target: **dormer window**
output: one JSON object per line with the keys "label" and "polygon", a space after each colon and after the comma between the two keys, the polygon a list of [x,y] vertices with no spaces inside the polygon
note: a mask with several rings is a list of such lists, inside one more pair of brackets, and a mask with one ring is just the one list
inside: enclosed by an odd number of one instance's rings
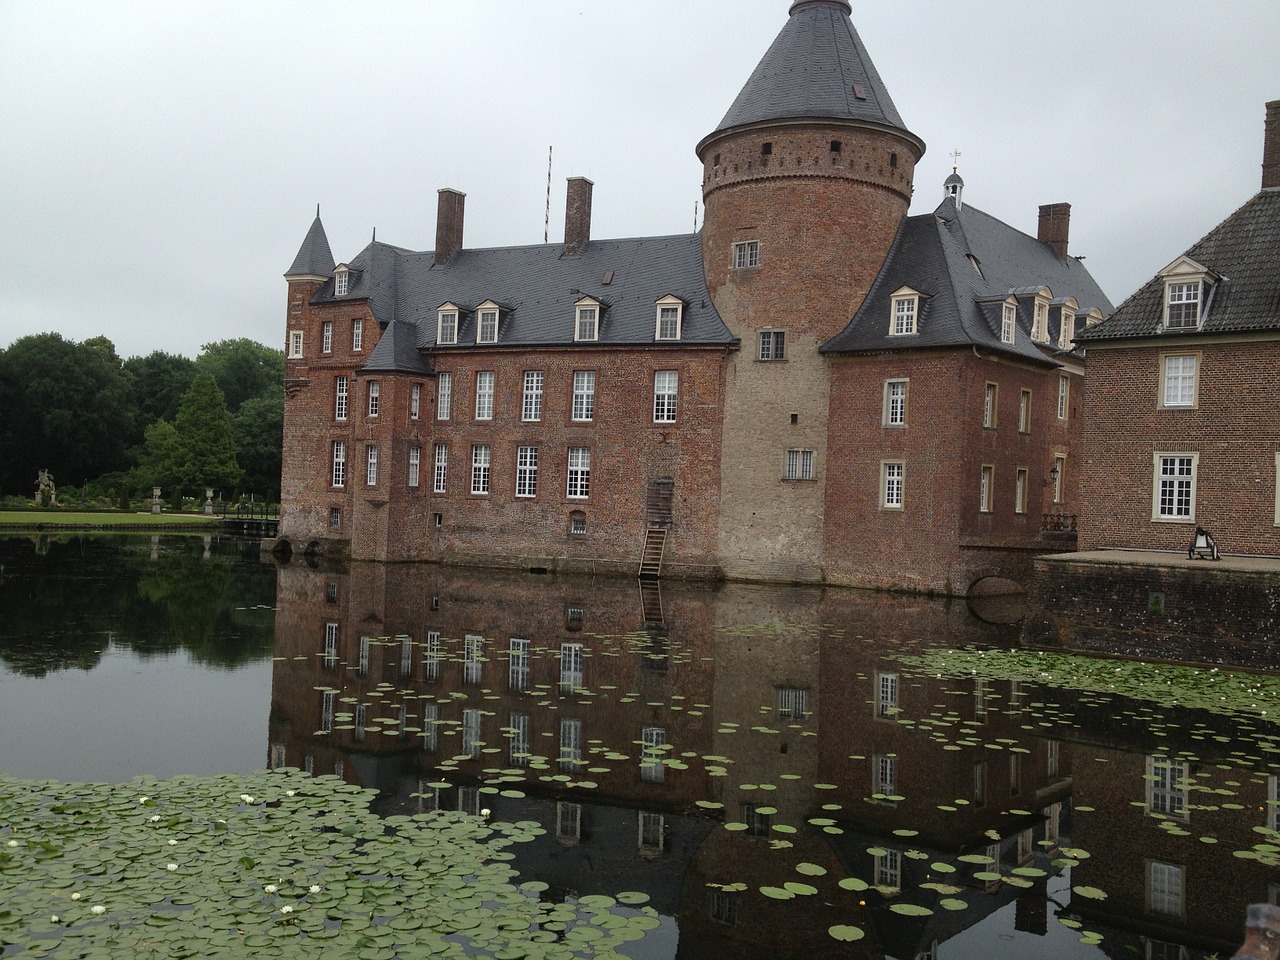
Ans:
{"label": "dormer window", "polygon": [[1073,297],[1068,297],[1061,303],[1060,312],[1057,344],[1059,349],[1064,350],[1071,349],[1074,339],[1076,314],[1079,304]]}
{"label": "dormer window", "polygon": [[437,336],[436,340],[437,344],[457,344],[459,309],[454,305],[450,303],[442,306],[438,312]]}
{"label": "dormer window", "polygon": [[677,341],[681,339],[683,302],[673,296],[666,296],[657,301],[657,305],[655,339],[661,341]]}
{"label": "dormer window", "polygon": [[1035,342],[1044,343],[1049,343],[1048,317],[1049,302],[1041,298],[1037,297],[1034,302],[1032,338]]}
{"label": "dormer window", "polygon": [[498,339],[499,311],[497,305],[487,301],[477,309],[477,326],[476,343],[496,343]]}
{"label": "dormer window", "polygon": [[1002,306],[1001,335],[1002,342],[1012,345],[1015,341],[1016,317],[1016,303],[1012,302],[1005,302]]}
{"label": "dormer window", "polygon": [[335,272],[335,296],[346,296],[349,290],[349,270],[344,267],[338,267]]}
{"label": "dormer window", "polygon": [[1166,329],[1185,328],[1194,328],[1198,326],[1200,317],[1202,282],[1197,280],[1190,282],[1170,282],[1166,284],[1166,300],[1165,323]]}
{"label": "dormer window", "polygon": [[912,335],[917,333],[917,322],[919,303],[919,293],[906,286],[893,293],[891,300],[891,318],[890,335],[895,336]]}
{"label": "dormer window", "polygon": [[599,341],[599,317],[600,307],[599,302],[591,299],[580,300],[576,305],[576,313],[574,335],[574,341]]}

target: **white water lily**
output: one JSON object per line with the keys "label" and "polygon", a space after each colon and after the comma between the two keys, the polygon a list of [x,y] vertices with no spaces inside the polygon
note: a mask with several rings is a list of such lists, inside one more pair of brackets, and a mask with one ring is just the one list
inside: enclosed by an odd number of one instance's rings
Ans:
{"label": "white water lily", "polygon": [[55,923],[55,924],[59,922],[59,916],[55,914],[50,916],[50,922]]}
{"label": "white water lily", "polygon": [[281,908],[282,914],[292,913],[294,909],[291,905],[286,905]]}
{"label": "white water lily", "polygon": [[150,822],[157,822],[162,818],[157,814],[149,818]]}
{"label": "white water lily", "polygon": [[103,905],[99,904],[91,907],[91,913],[96,915],[100,915],[105,914],[107,908]]}
{"label": "white water lily", "polygon": [[178,870],[178,864],[174,863],[167,863],[166,869],[171,872]]}
{"label": "white water lily", "polygon": [[74,901],[78,901],[82,898],[82,894],[78,892],[75,892],[70,895],[70,899]]}
{"label": "white water lily", "polygon": [[140,796],[137,801],[141,804],[146,804],[151,798],[148,796]]}
{"label": "white water lily", "polygon": [[264,886],[264,892],[270,894],[275,894],[278,890],[278,886],[275,884],[269,884]]}
{"label": "white water lily", "polygon": [[245,794],[241,794],[240,799],[243,803],[250,804],[254,803],[255,798],[251,795]]}
{"label": "white water lily", "polygon": [[286,796],[291,797],[295,796],[296,791],[291,789],[285,791]]}
{"label": "white water lily", "polygon": [[11,840],[7,842],[9,847],[17,847],[21,844],[16,840]]}
{"label": "white water lily", "polygon": [[309,892],[313,894],[321,892],[322,887],[318,884],[314,884],[309,887]]}
{"label": "white water lily", "polygon": [[178,841],[175,839],[170,839],[166,842],[169,846],[173,846],[178,844]]}

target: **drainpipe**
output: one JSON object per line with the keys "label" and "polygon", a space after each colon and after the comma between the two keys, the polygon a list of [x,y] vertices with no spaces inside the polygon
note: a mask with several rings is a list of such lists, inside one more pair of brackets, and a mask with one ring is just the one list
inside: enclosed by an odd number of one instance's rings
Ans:
{"label": "drainpipe", "polygon": [[1255,904],[1248,907],[1247,914],[1245,942],[1231,960],[1276,960],[1280,955],[1280,907],[1267,904]]}

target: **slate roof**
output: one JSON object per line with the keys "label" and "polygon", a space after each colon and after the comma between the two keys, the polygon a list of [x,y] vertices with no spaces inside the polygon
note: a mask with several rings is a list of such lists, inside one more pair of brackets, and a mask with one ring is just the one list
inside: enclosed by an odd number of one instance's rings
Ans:
{"label": "slate roof", "polygon": [[[1074,296],[1082,313],[1096,307],[1104,316],[1113,309],[1110,302],[1078,259],[1059,260],[1052,247],[967,204],[958,208],[949,197],[933,213],[905,218],[880,272],[863,303],[846,328],[820,348],[826,353],[863,353],[939,347],[970,347],[1017,356],[1032,363],[1055,365],[1052,347],[1034,344],[1030,335],[1034,292],[1047,286],[1055,300]],[[891,295],[904,286],[921,293],[914,335],[890,335]],[[1001,304],[1012,294],[1019,297],[1018,328],[1013,345],[1000,340]],[[1059,310],[1050,311],[1050,343],[1057,343]]]}
{"label": "slate roof", "polygon": [[[1280,189],[1262,190],[1185,252],[1186,256],[1211,270],[1221,278],[1213,287],[1199,331],[1180,328],[1168,333],[1179,336],[1280,330]],[[1164,280],[1158,274],[1131,296],[1117,309],[1114,315],[1081,335],[1082,341],[1098,341],[1161,336],[1164,307]]]}
{"label": "slate roof", "polygon": [[330,275],[336,265],[318,212],[292,264],[284,276],[315,276],[326,277]]}
{"label": "slate roof", "polygon": [[850,18],[850,6],[843,0],[804,0],[793,5],[787,22],[712,135],[732,128],[759,122],[812,118],[857,120],[907,130]]}
{"label": "slate roof", "polygon": [[[562,244],[458,250],[444,263],[436,263],[432,252],[417,252],[374,241],[349,263],[352,270],[347,295],[335,298],[332,279],[318,290],[312,302],[368,301],[374,317],[387,327],[365,370],[423,372],[428,368],[418,350],[454,350],[475,348],[477,306],[489,299],[501,305],[498,343],[480,345],[485,349],[567,346],[730,346],[738,344],[714,308],[705,281],[698,234],[659,237],[589,241],[573,254],[565,254]],[[656,301],[669,294],[685,302],[680,341],[655,341]],[[575,304],[585,296],[601,302],[599,340],[589,345],[574,343]],[[436,345],[437,311],[446,302],[460,307],[457,345]]]}

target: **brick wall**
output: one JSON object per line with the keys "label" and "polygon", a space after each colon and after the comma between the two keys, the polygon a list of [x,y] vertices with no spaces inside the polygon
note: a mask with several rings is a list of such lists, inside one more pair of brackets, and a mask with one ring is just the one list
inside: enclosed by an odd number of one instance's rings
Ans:
{"label": "brick wall", "polygon": [[[1280,556],[1280,528],[1276,524],[1276,456],[1280,451],[1280,401],[1275,393],[1280,341],[1267,340],[1208,343],[1183,339],[1121,348],[1090,345],[1089,393],[1085,409],[1083,502],[1087,505],[1080,519],[1080,548],[1117,547],[1186,551],[1197,524],[1211,531],[1223,553]],[[1193,520],[1153,521],[1154,455],[1158,452],[1198,454]],[[1161,407],[1161,358],[1169,353],[1199,355],[1197,404],[1189,409]]]}

